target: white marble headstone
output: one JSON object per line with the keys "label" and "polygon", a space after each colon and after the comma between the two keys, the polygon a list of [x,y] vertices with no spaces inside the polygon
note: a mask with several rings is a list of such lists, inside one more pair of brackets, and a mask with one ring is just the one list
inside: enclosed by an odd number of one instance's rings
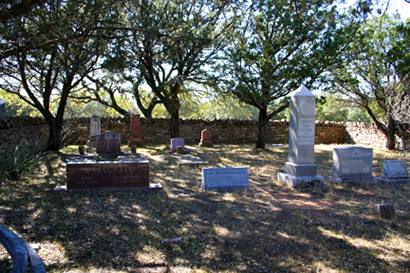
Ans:
{"label": "white marble headstone", "polygon": [[290,99],[289,144],[289,151],[288,160],[277,175],[279,181],[292,188],[302,188],[314,186],[319,186],[324,189],[323,178],[317,174],[317,167],[314,161],[315,129],[315,95],[311,93],[303,84],[290,95]]}
{"label": "white marble headstone", "polygon": [[95,116],[92,116],[90,120],[90,139],[92,139],[97,136],[101,134],[101,121],[99,117]]}
{"label": "white marble headstone", "polygon": [[314,162],[315,125],[315,96],[302,84],[298,89],[291,94],[290,101],[290,112],[289,135],[289,162],[297,164],[313,164]]}

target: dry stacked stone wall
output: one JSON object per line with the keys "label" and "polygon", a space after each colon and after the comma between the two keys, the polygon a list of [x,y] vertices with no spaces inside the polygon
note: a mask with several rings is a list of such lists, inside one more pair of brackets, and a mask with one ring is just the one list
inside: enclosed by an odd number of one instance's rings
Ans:
{"label": "dry stacked stone wall", "polygon": [[[180,120],[180,135],[184,138],[186,143],[191,144],[199,143],[201,130],[207,128],[211,130],[213,142],[217,144],[230,144],[251,143],[255,142],[257,131],[257,122],[248,120],[215,120],[211,121],[197,120]],[[141,118],[141,132],[144,142],[150,144],[166,144],[170,142],[169,123],[167,119],[147,119]],[[316,122],[316,143],[344,143],[345,135],[345,129],[344,125],[340,123],[324,122]],[[130,136],[130,118],[103,118],[101,121],[102,130],[117,132],[121,134],[122,142],[127,143]],[[287,143],[288,139],[288,121],[272,121],[268,123],[267,140],[270,143]],[[85,144],[88,138],[89,124],[89,119],[66,120],[67,127],[76,129],[72,131],[71,144]]]}
{"label": "dry stacked stone wall", "polygon": [[47,126],[43,119],[37,118],[25,118],[17,117],[15,118],[4,118],[0,119],[0,158],[4,157],[10,150],[10,149],[14,149],[17,145],[24,145],[33,147],[36,146],[40,149],[44,148],[47,142],[48,133],[47,132]]}
{"label": "dry stacked stone wall", "polygon": [[[200,131],[206,128],[211,130],[214,143],[219,144],[229,144],[254,143],[256,139],[257,127],[257,121],[243,120],[215,120],[211,121],[199,120],[180,120],[180,132],[187,144],[198,144],[200,139]],[[352,143],[384,148],[385,144],[385,136],[373,125],[358,123],[344,123],[326,122],[317,121],[316,126],[316,143],[332,144]],[[6,118],[0,119],[0,154],[4,153],[7,147],[19,144],[32,145],[34,144],[44,146],[48,138],[47,126],[44,120],[40,118],[21,118]],[[147,119],[141,118],[141,124],[143,141],[147,144],[166,144],[170,143],[168,119]],[[63,133],[65,144],[86,144],[89,133],[89,118],[78,118],[65,121]],[[102,118],[102,130],[121,133],[122,144],[127,144],[130,136],[130,118]],[[267,128],[267,143],[288,143],[288,121],[270,121]],[[410,150],[410,130],[404,139],[398,139],[401,146],[405,145]]]}
{"label": "dry stacked stone wall", "polygon": [[[377,128],[375,124],[371,124],[351,122],[345,123],[346,133],[346,143],[356,143],[358,144],[381,148],[385,148],[386,143],[387,139],[385,135],[379,130]],[[396,136],[396,143],[397,149],[406,150],[410,150],[410,126],[402,125],[401,130],[402,137]]]}

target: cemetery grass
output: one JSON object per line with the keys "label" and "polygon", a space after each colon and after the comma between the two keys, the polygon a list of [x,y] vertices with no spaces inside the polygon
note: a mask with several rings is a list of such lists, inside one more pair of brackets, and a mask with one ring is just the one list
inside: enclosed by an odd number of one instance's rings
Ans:
{"label": "cemetery grass", "polygon": [[[5,182],[0,191],[0,221],[32,244],[47,265],[47,272],[402,272],[410,272],[410,185],[400,185],[393,187],[382,185],[370,185],[354,186],[331,185],[327,193],[313,192],[296,192],[283,188],[275,182],[275,174],[287,159],[287,146],[255,151],[251,145],[218,145],[212,148],[203,148],[191,151],[209,162],[211,166],[250,166],[250,190],[246,192],[200,192],[201,167],[177,166],[175,159],[168,154],[165,146],[146,147],[138,150],[151,159],[151,182],[163,184],[163,190],[155,191],[134,190],[115,192],[53,192],[55,185],[65,185],[65,171],[62,159],[77,151],[77,147],[69,147],[58,153],[50,153],[43,158],[32,172],[26,174],[19,181]],[[333,145],[316,145],[316,161],[321,175],[330,176]],[[383,159],[403,159],[410,164],[410,155],[397,152],[389,152],[375,149],[375,175],[380,174],[380,167]],[[374,203],[394,202],[397,216],[391,220],[383,220],[373,213]],[[0,272],[7,272],[11,266],[5,249],[0,247]],[[164,244],[163,239],[180,237],[181,241],[175,244]]]}

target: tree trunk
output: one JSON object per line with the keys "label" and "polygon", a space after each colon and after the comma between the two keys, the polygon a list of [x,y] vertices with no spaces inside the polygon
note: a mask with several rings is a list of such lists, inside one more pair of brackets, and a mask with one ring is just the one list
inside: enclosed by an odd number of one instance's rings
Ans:
{"label": "tree trunk", "polygon": [[163,105],[166,107],[167,111],[170,115],[169,123],[170,133],[171,138],[175,138],[180,136],[179,127],[179,106],[178,102],[171,102]]}
{"label": "tree trunk", "polygon": [[257,137],[256,148],[265,149],[266,143],[266,133],[268,118],[267,111],[267,107],[262,107],[264,108],[259,108],[259,112],[258,125]]}
{"label": "tree trunk", "polygon": [[62,128],[62,124],[52,117],[49,121],[48,119],[49,135],[46,150],[51,151],[57,151],[61,148],[62,144],[62,138],[61,134]]}
{"label": "tree trunk", "polygon": [[377,116],[376,116],[368,105],[366,105],[365,108],[367,112],[375,124],[378,129],[385,135],[387,139],[385,147],[389,150],[394,150],[395,148],[395,138],[396,126],[395,121],[390,113],[386,111],[387,119],[387,126],[380,121],[378,120]]}
{"label": "tree trunk", "polygon": [[395,136],[396,126],[395,121],[391,115],[389,113],[388,117],[387,126],[387,130],[385,134],[387,139],[386,144],[386,148],[389,150],[394,150],[395,148],[396,141],[395,140]]}

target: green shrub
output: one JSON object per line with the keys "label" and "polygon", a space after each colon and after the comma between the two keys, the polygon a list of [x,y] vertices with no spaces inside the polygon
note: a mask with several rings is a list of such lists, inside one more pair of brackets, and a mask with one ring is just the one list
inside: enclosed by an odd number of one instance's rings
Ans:
{"label": "green shrub", "polygon": [[10,149],[6,154],[4,158],[0,159],[0,181],[3,181],[7,179],[16,180],[20,178],[23,173],[31,169],[37,162],[41,155],[40,149],[36,146],[17,145],[10,148]]}

